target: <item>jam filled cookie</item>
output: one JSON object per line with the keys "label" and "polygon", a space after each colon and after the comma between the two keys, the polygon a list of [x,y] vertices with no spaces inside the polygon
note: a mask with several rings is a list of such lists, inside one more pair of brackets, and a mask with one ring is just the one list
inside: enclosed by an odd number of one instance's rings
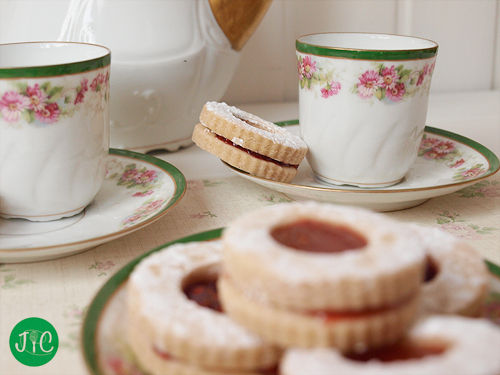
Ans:
{"label": "jam filled cookie", "polygon": [[200,243],[178,244],[150,256],[141,262],[133,271],[128,282],[127,303],[129,321],[129,343],[141,366],[151,373],[156,374],[253,374],[276,367],[282,352],[275,346],[267,343],[259,337],[236,323],[227,315],[222,312],[215,287],[221,260],[221,247],[218,241]]}
{"label": "jam filled cookie", "polygon": [[192,137],[193,141],[202,149],[215,155],[232,166],[259,177],[284,182],[290,182],[297,173],[297,168],[304,158],[307,151],[307,146],[299,137],[272,123],[225,103],[207,102],[203,108],[200,117],[200,123],[195,126]]}
{"label": "jam filled cookie", "polygon": [[422,288],[422,314],[458,314],[468,316],[477,317],[481,315],[489,287],[489,278],[486,265],[477,252],[466,242],[436,228],[423,228],[414,226],[419,234],[428,258],[425,282]]}
{"label": "jam filled cookie", "polygon": [[340,374],[361,375],[441,375],[445,374],[462,375],[500,375],[500,328],[485,319],[478,319],[456,316],[432,316],[420,322],[412,328],[406,337],[393,345],[372,350],[357,354],[342,354],[334,349],[320,348],[312,349],[296,348],[287,350],[280,366],[281,375],[304,375],[311,374],[334,375]]}
{"label": "jam filled cookie", "polygon": [[425,262],[425,256],[413,230],[378,214],[360,209],[309,202],[283,204],[267,207],[237,220],[224,231],[222,239],[224,248],[223,274],[218,281],[220,298],[225,311],[241,324],[258,333],[266,339],[282,346],[334,346],[343,350],[376,346],[395,341],[404,334],[417,315]]}

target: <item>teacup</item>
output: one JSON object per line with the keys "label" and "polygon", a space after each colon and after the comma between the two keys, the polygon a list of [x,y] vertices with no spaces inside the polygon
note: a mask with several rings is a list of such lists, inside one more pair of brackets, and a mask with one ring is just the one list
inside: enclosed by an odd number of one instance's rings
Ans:
{"label": "teacup", "polygon": [[416,159],[419,145],[425,126],[430,86],[436,60],[438,46],[435,42],[420,38],[394,35],[358,33],[324,33],[301,36],[296,40],[299,78],[299,119],[301,136],[309,148],[307,159],[317,178],[325,182],[340,185],[351,185],[370,188],[391,186],[401,181]]}
{"label": "teacup", "polygon": [[34,42],[26,43],[0,44],[0,216],[6,218],[21,218],[36,221],[54,220],[78,214],[92,202],[104,181],[109,145],[109,80],[111,53],[108,48],[92,44],[60,42]]}

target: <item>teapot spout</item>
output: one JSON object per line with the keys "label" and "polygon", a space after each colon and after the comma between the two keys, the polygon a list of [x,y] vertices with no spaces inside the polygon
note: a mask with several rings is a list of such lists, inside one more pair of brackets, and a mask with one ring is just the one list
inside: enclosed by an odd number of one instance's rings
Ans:
{"label": "teapot spout", "polygon": [[208,0],[213,14],[220,27],[230,42],[233,49],[239,51],[243,48],[265,15],[273,0]]}

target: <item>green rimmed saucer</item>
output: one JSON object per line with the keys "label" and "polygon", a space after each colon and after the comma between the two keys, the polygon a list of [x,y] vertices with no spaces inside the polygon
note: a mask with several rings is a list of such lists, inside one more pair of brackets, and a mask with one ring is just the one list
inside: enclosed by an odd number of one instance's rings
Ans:
{"label": "green rimmed saucer", "polygon": [[[500,167],[499,159],[492,151],[477,142],[463,136],[447,131],[431,127],[425,127],[424,137],[429,141],[428,149],[421,147],[419,156],[403,181],[395,185],[384,188],[362,188],[345,185],[340,186],[328,184],[316,178],[306,159],[301,163],[296,176],[291,183],[283,183],[254,176],[231,166],[223,162],[232,172],[241,177],[263,186],[284,194],[295,200],[314,200],[331,203],[353,205],[359,206],[378,211],[392,211],[404,209],[416,206],[432,198],[451,193],[484,180],[498,171]],[[277,123],[277,125],[286,126],[289,131],[298,135],[299,131],[298,120],[291,120]],[[431,146],[434,139],[438,142],[444,142],[448,149],[446,154],[437,154]]]}

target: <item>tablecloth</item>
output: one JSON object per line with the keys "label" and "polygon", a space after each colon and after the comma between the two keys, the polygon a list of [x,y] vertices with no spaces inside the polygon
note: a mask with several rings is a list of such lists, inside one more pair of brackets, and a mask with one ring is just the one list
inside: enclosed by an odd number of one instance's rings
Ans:
{"label": "tablecloth", "polygon": [[[165,216],[145,228],[121,238],[76,255],[60,259],[35,263],[17,264],[0,264],[0,374],[87,374],[80,347],[80,329],[87,309],[97,291],[116,271],[141,254],[167,242],[196,233],[225,226],[239,216],[264,206],[286,203],[292,201],[289,197],[239,177],[188,180],[186,193],[182,200]],[[431,199],[416,207],[384,214],[400,221],[416,223],[428,227],[436,227],[471,242],[485,259],[500,265],[500,175],[496,174],[487,179],[451,194]],[[29,367],[17,362],[11,353],[8,343],[10,332],[20,320],[33,316],[40,317],[52,323],[58,333],[60,342],[58,352],[50,362],[41,367]]]}

